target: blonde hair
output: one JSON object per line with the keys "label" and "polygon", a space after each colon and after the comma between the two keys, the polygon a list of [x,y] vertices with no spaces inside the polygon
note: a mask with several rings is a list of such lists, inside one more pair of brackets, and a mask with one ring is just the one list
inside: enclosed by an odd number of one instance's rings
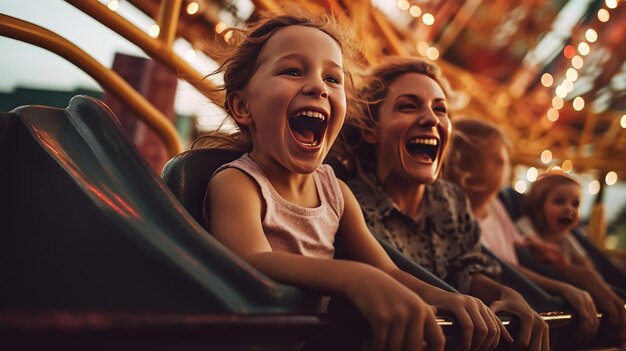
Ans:
{"label": "blonde hair", "polygon": [[447,152],[446,161],[443,171],[446,179],[466,189],[468,185],[467,180],[472,177],[471,168],[477,161],[487,157],[485,150],[493,150],[494,146],[493,141],[495,140],[499,142],[498,147],[504,147],[508,150],[510,146],[507,138],[499,129],[496,125],[486,121],[465,117],[462,117],[452,122],[453,127]]}
{"label": "blonde hair", "polygon": [[529,192],[525,198],[522,208],[522,214],[526,215],[530,220],[535,231],[539,234],[545,233],[548,228],[544,210],[547,197],[550,192],[556,187],[562,185],[569,185],[573,184],[581,187],[580,182],[571,176],[559,170],[553,170],[541,175],[533,184]]}
{"label": "blonde hair", "polygon": [[[351,62],[353,52],[350,39],[346,33],[348,33],[338,21],[328,16],[316,16],[310,15],[306,17],[300,16],[263,14],[261,18],[247,29],[230,28],[223,31],[218,38],[223,50],[220,55],[224,58],[224,63],[215,71],[208,76],[224,72],[224,84],[217,89],[225,92],[225,100],[223,105],[228,117],[233,118],[229,105],[229,98],[233,92],[243,90],[257,70],[259,55],[262,49],[272,36],[280,29],[295,25],[315,28],[325,33],[335,40],[341,49],[344,57],[344,70],[346,74],[346,86],[351,87],[351,78],[345,67]],[[238,131],[232,134],[223,132],[219,127],[217,131],[201,137],[196,140],[193,147],[208,147],[225,148],[243,151],[250,151],[252,147],[249,131],[244,126],[238,125]],[[349,90],[345,89],[348,96]]]}

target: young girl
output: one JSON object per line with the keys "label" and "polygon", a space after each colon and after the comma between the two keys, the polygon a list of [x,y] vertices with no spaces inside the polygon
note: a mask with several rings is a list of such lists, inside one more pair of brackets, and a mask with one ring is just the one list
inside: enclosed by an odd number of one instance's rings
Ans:
{"label": "young girl", "polygon": [[581,197],[581,186],[574,178],[561,171],[554,170],[541,175],[533,184],[524,203],[523,212],[525,216],[518,221],[519,227],[526,236],[538,241],[542,247],[554,247],[559,255],[544,255],[544,262],[549,264],[562,274],[564,279],[576,285],[590,293],[601,312],[607,314],[612,326],[616,328],[614,335],[620,338],[621,343],[626,345],[626,303],[614,292],[597,271],[583,249],[571,235],[570,231],[579,225],[579,215],[578,211]]}
{"label": "young girl", "polygon": [[[222,243],[262,272],[277,281],[313,290],[323,294],[343,295],[352,302],[372,326],[372,349],[442,350],[444,342],[443,335],[435,320],[433,306],[451,311],[466,329],[462,332],[470,339],[485,339],[487,326],[493,330],[492,335],[507,334],[493,313],[473,298],[446,292],[426,284],[399,270],[369,232],[355,198],[344,183],[337,181],[331,168],[321,164],[343,124],[346,109],[344,47],[338,34],[329,23],[288,16],[280,16],[262,21],[247,31],[241,43],[223,65],[227,111],[242,131],[236,141],[250,140],[249,153],[217,171],[210,182],[204,204],[208,207],[212,233]],[[335,241],[342,246],[353,261],[333,259]]]}
{"label": "young girl", "polygon": [[509,162],[508,141],[496,126],[480,119],[455,119],[446,163],[445,174],[446,179],[460,186],[466,193],[470,202],[472,212],[481,228],[481,242],[496,255],[513,266],[526,277],[548,291],[562,295],[578,313],[578,331],[575,336],[580,340],[588,339],[594,335],[599,325],[593,300],[588,293],[569,284],[543,276],[519,265],[514,246],[523,243],[523,238],[497,196],[508,176]]}
{"label": "young girl", "polygon": [[[348,182],[359,202],[371,231],[384,239],[421,265],[460,290],[478,297],[488,304],[493,311],[505,311],[520,317],[520,331],[516,342],[523,347],[535,350],[547,350],[549,346],[548,327],[538,314],[534,312],[517,292],[494,281],[490,276],[497,276],[499,269],[497,264],[481,253],[478,240],[480,233],[467,206],[465,197],[459,188],[450,183],[437,180],[451,127],[445,90],[446,86],[437,66],[429,62],[413,58],[392,58],[372,71],[360,97],[365,103],[354,114],[358,129],[356,135],[346,135],[347,148],[355,142],[354,152],[347,155],[359,174]],[[470,343],[473,349],[487,349],[492,345]]]}

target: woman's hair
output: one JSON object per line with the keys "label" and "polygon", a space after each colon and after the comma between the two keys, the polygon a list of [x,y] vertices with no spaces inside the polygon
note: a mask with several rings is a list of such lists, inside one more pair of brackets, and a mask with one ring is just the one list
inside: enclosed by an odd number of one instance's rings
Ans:
{"label": "woman's hair", "polygon": [[487,121],[464,117],[460,117],[452,123],[453,127],[447,152],[446,163],[444,169],[444,175],[446,179],[459,185],[463,188],[467,188],[467,179],[473,176],[472,171],[472,167],[488,156],[488,152],[498,148],[504,147],[508,149],[510,145],[506,137],[497,126]]}
{"label": "woman's hair", "polygon": [[436,81],[448,97],[452,91],[448,81],[442,76],[440,68],[436,64],[420,58],[408,57],[388,57],[379,65],[371,69],[363,79],[354,102],[348,106],[346,122],[342,131],[340,139],[335,151],[336,156],[352,167],[355,167],[359,174],[363,169],[372,172],[376,169],[375,146],[364,141],[365,134],[376,130],[378,125],[380,107],[388,93],[388,87],[404,74],[411,73],[422,74]]}
{"label": "woman's hair", "polygon": [[547,197],[550,192],[556,187],[562,185],[569,185],[573,184],[580,187],[580,183],[575,179],[569,175],[559,170],[553,170],[541,175],[533,184],[523,203],[522,212],[524,214],[529,218],[535,231],[539,234],[545,233],[547,229],[547,223],[544,210]]}
{"label": "woman's hair", "polygon": [[[216,89],[225,92],[224,108],[228,116],[232,117],[228,101],[231,94],[244,89],[258,68],[258,60],[261,50],[273,35],[280,29],[295,25],[309,27],[318,29],[325,33],[335,40],[341,49],[344,59],[344,69],[352,58],[352,50],[351,41],[347,35],[348,31],[335,19],[327,16],[314,16],[309,14],[305,17],[290,15],[280,15],[264,14],[259,20],[245,29],[229,28],[220,33],[218,40],[222,49],[219,54],[223,59],[223,64],[208,76],[220,73],[224,73],[224,84]],[[244,126],[238,125],[239,131],[231,134],[219,131],[200,137],[193,145],[212,147],[222,147],[244,151],[250,151],[252,146],[248,130]],[[351,83],[351,79],[347,71],[345,80],[347,87]]]}

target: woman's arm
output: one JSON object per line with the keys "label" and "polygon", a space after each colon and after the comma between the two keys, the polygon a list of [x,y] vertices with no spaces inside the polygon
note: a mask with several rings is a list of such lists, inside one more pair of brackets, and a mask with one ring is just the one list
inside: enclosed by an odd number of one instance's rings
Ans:
{"label": "woman's arm", "polygon": [[309,289],[322,293],[342,295],[349,299],[369,322],[372,328],[372,350],[388,349],[399,350],[404,346],[409,349],[423,350],[425,342],[429,350],[442,350],[444,342],[443,334],[436,322],[433,310],[418,296],[384,272],[370,265],[357,262],[307,257],[296,254],[273,252],[264,234],[261,221],[263,208],[262,198],[256,184],[246,175],[239,170],[228,168],[215,175],[209,184],[208,195],[210,206],[211,231],[218,240],[257,269],[276,281]]}
{"label": "woman's arm", "polygon": [[491,310],[495,313],[500,312],[507,312],[517,316],[520,322],[520,328],[518,337],[516,343],[524,348],[528,348],[532,350],[549,350],[549,337],[548,326],[534,310],[529,306],[521,295],[515,291],[502,285],[482,274],[475,274],[472,280],[470,290],[470,294],[477,297],[490,306]]}
{"label": "woman's arm", "polygon": [[337,237],[338,245],[343,247],[350,258],[376,267],[387,273],[405,286],[418,294],[428,303],[454,314],[460,324],[463,331],[461,346],[461,350],[480,350],[491,349],[498,345],[501,334],[503,342],[511,342],[512,339],[500,321],[484,304],[476,299],[466,295],[448,292],[428,284],[400,270],[393,262],[370,232],[357,201],[353,194],[344,182],[339,181],[344,199],[344,213],[340,225],[340,229]]}

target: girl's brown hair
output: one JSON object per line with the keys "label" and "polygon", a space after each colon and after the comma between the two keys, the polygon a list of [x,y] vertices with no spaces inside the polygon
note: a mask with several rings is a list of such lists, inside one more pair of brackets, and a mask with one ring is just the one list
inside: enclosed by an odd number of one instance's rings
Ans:
{"label": "girl's brown hair", "polygon": [[523,203],[522,212],[525,215],[529,218],[535,231],[540,235],[547,230],[547,223],[544,210],[546,199],[551,190],[560,185],[569,185],[574,184],[580,187],[580,183],[569,175],[561,171],[553,170],[554,171],[549,171],[539,177],[533,184]]}
{"label": "girl's brown hair", "polygon": [[[244,89],[258,68],[258,60],[261,50],[273,35],[280,29],[295,25],[315,28],[325,33],[335,40],[341,49],[344,57],[344,70],[352,58],[352,49],[351,42],[341,24],[333,18],[326,16],[316,16],[310,15],[304,16],[263,14],[259,20],[245,29],[230,28],[223,31],[218,38],[223,50],[218,54],[224,59],[223,64],[208,76],[224,73],[224,83],[217,90],[225,92],[224,108],[228,116],[232,117],[228,101],[232,93]],[[201,137],[194,142],[194,147],[221,147],[243,151],[250,151],[252,146],[248,130],[242,126],[238,126],[239,131],[233,134],[218,131]],[[347,88],[351,82],[350,74],[346,72],[346,82]]]}
{"label": "girl's brown hair", "polygon": [[497,126],[487,121],[464,117],[460,117],[452,123],[453,127],[447,152],[444,174],[445,179],[455,183],[466,189],[468,184],[465,182],[473,175],[471,172],[472,167],[478,161],[487,157],[485,152],[494,148],[503,146],[508,149],[510,145],[506,137]]}

